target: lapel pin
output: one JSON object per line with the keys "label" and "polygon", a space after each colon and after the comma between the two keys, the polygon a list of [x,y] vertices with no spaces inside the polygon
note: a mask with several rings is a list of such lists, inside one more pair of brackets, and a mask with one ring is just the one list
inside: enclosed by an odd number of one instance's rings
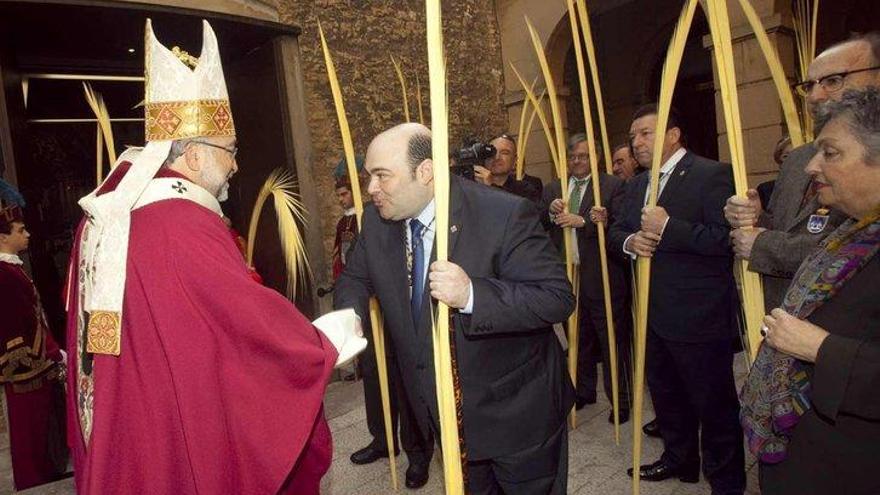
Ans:
{"label": "lapel pin", "polygon": [[686,174],[686,170],[682,169],[684,170],[681,170],[679,174],[680,176],[684,176]]}
{"label": "lapel pin", "polygon": [[450,228],[450,232],[452,233],[456,233],[458,231],[458,227],[456,225],[452,225]]}

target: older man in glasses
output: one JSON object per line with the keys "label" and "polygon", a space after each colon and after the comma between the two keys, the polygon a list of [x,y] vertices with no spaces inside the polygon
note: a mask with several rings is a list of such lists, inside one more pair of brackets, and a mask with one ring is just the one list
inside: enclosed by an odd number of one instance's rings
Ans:
{"label": "older man in glasses", "polygon": [[[808,253],[846,218],[842,213],[822,207],[818,202],[814,185],[804,169],[816,152],[815,145],[808,143],[793,150],[782,164],[769,204],[763,205],[756,190],[748,190],[747,197],[735,196],[729,198],[725,207],[725,217],[732,227],[731,238],[737,256],[749,260],[749,269],[762,274],[767,312],[779,305],[794,273]],[[857,89],[880,85],[880,32],[873,31],[833,45],[817,56],[810,66],[807,80],[794,85],[794,89],[805,99],[810,112],[815,114],[826,102],[839,100],[846,89]]]}

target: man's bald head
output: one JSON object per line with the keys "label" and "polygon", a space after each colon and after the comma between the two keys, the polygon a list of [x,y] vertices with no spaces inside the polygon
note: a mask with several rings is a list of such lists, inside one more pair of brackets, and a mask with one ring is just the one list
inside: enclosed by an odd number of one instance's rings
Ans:
{"label": "man's bald head", "polygon": [[[880,33],[872,32],[833,45],[819,54],[810,65],[808,72],[807,79],[811,81],[819,81],[834,75],[880,66]],[[806,97],[808,104],[812,107],[829,100],[834,101],[840,98],[845,90],[855,90],[880,86],[880,70],[865,70],[843,76],[843,86],[839,89],[832,92],[827,91],[822,84],[814,84]]]}
{"label": "man's bald head", "polygon": [[368,191],[381,216],[390,220],[401,220],[417,216],[433,197],[433,163],[431,157],[431,132],[426,126],[416,123],[407,123],[398,125],[381,133],[374,138],[367,150],[365,167],[370,176]]}
{"label": "man's bald head", "polygon": [[367,151],[368,158],[371,151],[393,149],[400,152],[405,150],[408,163],[413,170],[424,160],[431,158],[431,130],[420,123],[403,123],[395,126],[377,135],[371,142]]}

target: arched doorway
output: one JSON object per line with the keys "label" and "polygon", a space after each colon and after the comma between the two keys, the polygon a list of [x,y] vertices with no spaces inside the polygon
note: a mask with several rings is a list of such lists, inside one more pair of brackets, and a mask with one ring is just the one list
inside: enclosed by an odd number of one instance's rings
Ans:
{"label": "arched doorway", "polygon": [[[627,51],[616,57],[604,57],[599,53],[600,73],[607,113],[606,117],[610,131],[611,146],[624,141],[632,111],[640,105],[657,101],[660,89],[660,82],[668,44],[676,19],[671,18],[651,35],[642,52],[642,57],[629,56]],[[703,46],[702,38],[710,32],[703,10],[698,8],[689,36],[674,96],[674,106],[680,112],[687,127],[688,147],[700,155],[714,158],[718,157],[717,126],[714,110],[707,113],[706,108],[713,109],[715,104],[711,52]],[[562,80],[569,94],[566,107],[569,133],[584,132],[581,91],[579,87],[574,47],[570,42],[565,57]],[[617,89],[623,81],[619,81],[612,75],[619,72],[631,74],[635,82],[627,94],[621,94]],[[600,30],[596,37],[597,49],[602,50],[605,38]],[[598,119],[593,102],[594,126],[598,126]],[[630,64],[629,70],[619,71],[617,66]],[[603,27],[603,19],[598,19],[596,24]],[[615,106],[624,107],[619,111],[614,111]]]}

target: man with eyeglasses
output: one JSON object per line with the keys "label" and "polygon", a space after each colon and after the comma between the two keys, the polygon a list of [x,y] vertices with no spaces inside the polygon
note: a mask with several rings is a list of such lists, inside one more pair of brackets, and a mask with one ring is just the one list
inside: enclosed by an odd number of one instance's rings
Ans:
{"label": "man with eyeglasses", "polygon": [[[573,235],[574,259],[580,273],[579,312],[578,373],[576,379],[576,408],[580,409],[595,402],[598,377],[597,362],[603,363],[603,386],[608,401],[613,403],[610,363],[610,354],[598,239],[597,224],[613,221],[619,215],[625,187],[623,180],[601,172],[598,178],[602,208],[594,207],[591,167],[586,134],[579,133],[571,136],[568,144],[569,198],[567,205],[561,198],[559,181],[551,181],[544,189],[544,201],[548,206],[543,221],[556,247],[564,254],[564,235]],[[631,323],[631,312],[627,306],[626,262],[618,257],[608,257],[608,268],[618,361],[620,422],[625,424],[629,420],[630,398],[629,386]],[[607,418],[613,424],[613,410]],[[601,149],[596,149],[597,157],[602,155]]]}
{"label": "man with eyeglasses", "polygon": [[[749,261],[749,269],[762,275],[766,311],[779,306],[796,270],[808,253],[812,250],[846,218],[842,213],[822,207],[819,203],[811,177],[803,170],[817,151],[811,142],[793,150],[782,164],[768,205],[763,205],[756,189],[749,190],[746,197],[731,196],[724,209],[726,219],[733,228],[731,239],[736,255]],[[799,95],[805,98],[808,110],[814,114],[827,102],[839,99],[847,89],[857,89],[880,85],[880,32],[874,31],[833,45],[819,54],[809,67],[808,79],[793,86]]]}
{"label": "man with eyeglasses", "polygon": [[73,243],[67,289],[68,402],[68,434],[78,493],[273,494],[316,495],[332,459],[332,439],[323,411],[323,395],[334,366],[353,357],[366,343],[353,337],[361,331],[353,313],[326,315],[313,325],[286,297],[252,280],[242,255],[222,219],[221,201],[228,195],[229,179],[236,173],[236,132],[216,39],[210,24],[203,22],[203,44],[199,60],[183,59],[156,40],[149,19],[146,28],[145,147],[127,149],[102,185],[79,202],[85,213]]}

